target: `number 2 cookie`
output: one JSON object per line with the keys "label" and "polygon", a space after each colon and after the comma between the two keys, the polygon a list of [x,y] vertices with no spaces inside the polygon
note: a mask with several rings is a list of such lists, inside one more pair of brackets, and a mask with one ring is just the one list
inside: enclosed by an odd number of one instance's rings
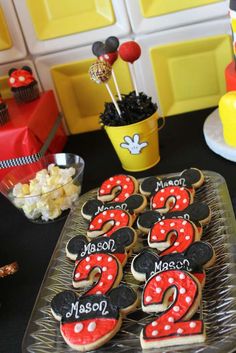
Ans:
{"label": "number 2 cookie", "polygon": [[[201,298],[201,289],[198,280],[192,275],[185,271],[177,270],[167,270],[155,274],[146,282],[142,297],[142,310],[149,313],[160,313],[158,317],[144,327],[141,332],[140,339],[142,348],[158,348],[183,344],[188,344],[204,342],[206,337],[204,324],[202,320],[195,320],[191,319],[199,306]],[[174,299],[170,305],[169,301],[169,297],[174,294]]]}
{"label": "number 2 cookie", "polygon": [[98,190],[97,196],[98,200],[100,200],[104,202],[113,201],[118,202],[122,202],[124,201],[131,195],[138,192],[138,181],[133,177],[129,175],[121,174],[117,174],[119,175],[115,175],[104,181]]}

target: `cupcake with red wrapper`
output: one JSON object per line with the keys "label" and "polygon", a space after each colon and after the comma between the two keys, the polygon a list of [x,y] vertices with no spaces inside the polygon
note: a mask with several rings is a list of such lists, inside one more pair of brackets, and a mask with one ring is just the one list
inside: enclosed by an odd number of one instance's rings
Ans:
{"label": "cupcake with red wrapper", "polygon": [[8,122],[9,118],[8,109],[7,105],[3,100],[1,96],[1,93],[0,95],[0,125],[3,125]]}
{"label": "cupcake with red wrapper", "polygon": [[38,98],[39,96],[39,91],[38,84],[33,75],[32,72],[31,68],[27,66],[24,66],[20,69],[13,68],[8,71],[9,77],[8,82],[15,99],[18,103],[24,103],[32,101]]}

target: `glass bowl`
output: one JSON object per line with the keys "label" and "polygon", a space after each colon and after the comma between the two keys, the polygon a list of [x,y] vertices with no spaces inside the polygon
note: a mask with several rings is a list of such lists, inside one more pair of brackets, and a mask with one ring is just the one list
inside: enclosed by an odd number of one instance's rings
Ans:
{"label": "glass bowl", "polygon": [[12,202],[14,206],[18,208],[30,220],[37,223],[45,223],[57,220],[66,216],[81,192],[84,168],[84,161],[80,156],[69,153],[59,153],[55,154],[50,154],[43,157],[37,162],[13,168],[0,182],[0,192]]}

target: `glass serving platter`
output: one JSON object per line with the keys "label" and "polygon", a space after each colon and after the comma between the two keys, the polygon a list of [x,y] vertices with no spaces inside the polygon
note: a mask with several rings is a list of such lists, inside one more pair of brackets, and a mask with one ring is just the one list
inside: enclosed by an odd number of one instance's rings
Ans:
{"label": "glass serving platter", "polygon": [[[226,183],[222,176],[214,172],[204,170],[205,184],[196,192],[195,199],[207,203],[212,212],[212,220],[205,228],[201,239],[210,242],[215,249],[216,259],[214,266],[207,270],[207,276],[200,308],[200,315],[206,324],[207,339],[205,343],[199,344],[167,347],[163,349],[142,350],[139,337],[141,329],[156,315],[145,313],[139,308],[124,319],[120,331],[105,345],[96,351],[102,353],[108,352],[121,353],[145,353],[159,352],[172,353],[176,352],[197,353],[214,353],[221,352],[228,353],[234,351],[236,344],[236,282],[235,269],[236,247],[236,223]],[[53,297],[61,291],[72,288],[72,275],[74,263],[67,259],[65,255],[65,246],[69,239],[78,234],[86,234],[87,222],[82,218],[80,210],[83,203],[88,200],[96,197],[97,189],[94,189],[81,196],[69,215],[65,224],[50,262],[39,292],[23,341],[22,348],[22,353],[62,353],[75,352],[64,341],[60,333],[59,322],[54,319],[50,310],[50,303]],[[131,257],[124,268],[124,275],[122,283],[126,283],[139,291],[143,288],[133,277],[130,271]],[[134,253],[139,252],[141,248],[147,245],[145,236],[140,235]],[[83,290],[76,290],[77,294],[82,294]]]}

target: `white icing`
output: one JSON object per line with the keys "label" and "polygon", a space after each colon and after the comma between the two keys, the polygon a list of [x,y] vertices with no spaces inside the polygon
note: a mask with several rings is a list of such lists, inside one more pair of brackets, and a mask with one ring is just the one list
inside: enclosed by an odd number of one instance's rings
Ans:
{"label": "white icing", "polygon": [[152,299],[152,297],[151,296],[147,296],[146,298],[146,302],[150,302]]}
{"label": "white icing", "polygon": [[166,330],[170,330],[171,326],[169,325],[165,325],[164,329]]}
{"label": "white icing", "polygon": [[173,309],[175,312],[179,312],[180,308],[179,306],[174,306]]}
{"label": "white icing", "polygon": [[190,326],[189,324],[190,328],[195,328],[196,327],[196,323],[194,322],[190,322]]}
{"label": "white icing", "polygon": [[173,278],[169,278],[168,281],[170,284],[174,282],[174,279]]}
{"label": "white icing", "polygon": [[157,282],[161,281],[161,276],[156,276],[156,280]]}
{"label": "white icing", "polygon": [[158,294],[162,292],[162,289],[159,287],[156,288],[156,293],[158,293]]}
{"label": "white icing", "polygon": [[177,329],[177,333],[180,334],[184,333],[183,332],[183,330],[184,329],[181,328]]}
{"label": "white icing", "polygon": [[158,331],[156,330],[155,329],[152,333],[152,336],[157,336],[158,335]]}
{"label": "white icing", "polygon": [[110,274],[107,278],[109,279],[107,280],[112,280],[113,278],[112,274],[111,276]]}
{"label": "white icing", "polygon": [[77,333],[81,332],[83,329],[83,324],[81,323],[77,323],[74,328],[74,332]]}
{"label": "white icing", "polygon": [[186,289],[182,287],[181,289],[180,287],[180,294],[185,294],[186,293]]}
{"label": "white icing", "polygon": [[185,299],[187,303],[190,303],[191,301],[191,297],[187,296]]}

